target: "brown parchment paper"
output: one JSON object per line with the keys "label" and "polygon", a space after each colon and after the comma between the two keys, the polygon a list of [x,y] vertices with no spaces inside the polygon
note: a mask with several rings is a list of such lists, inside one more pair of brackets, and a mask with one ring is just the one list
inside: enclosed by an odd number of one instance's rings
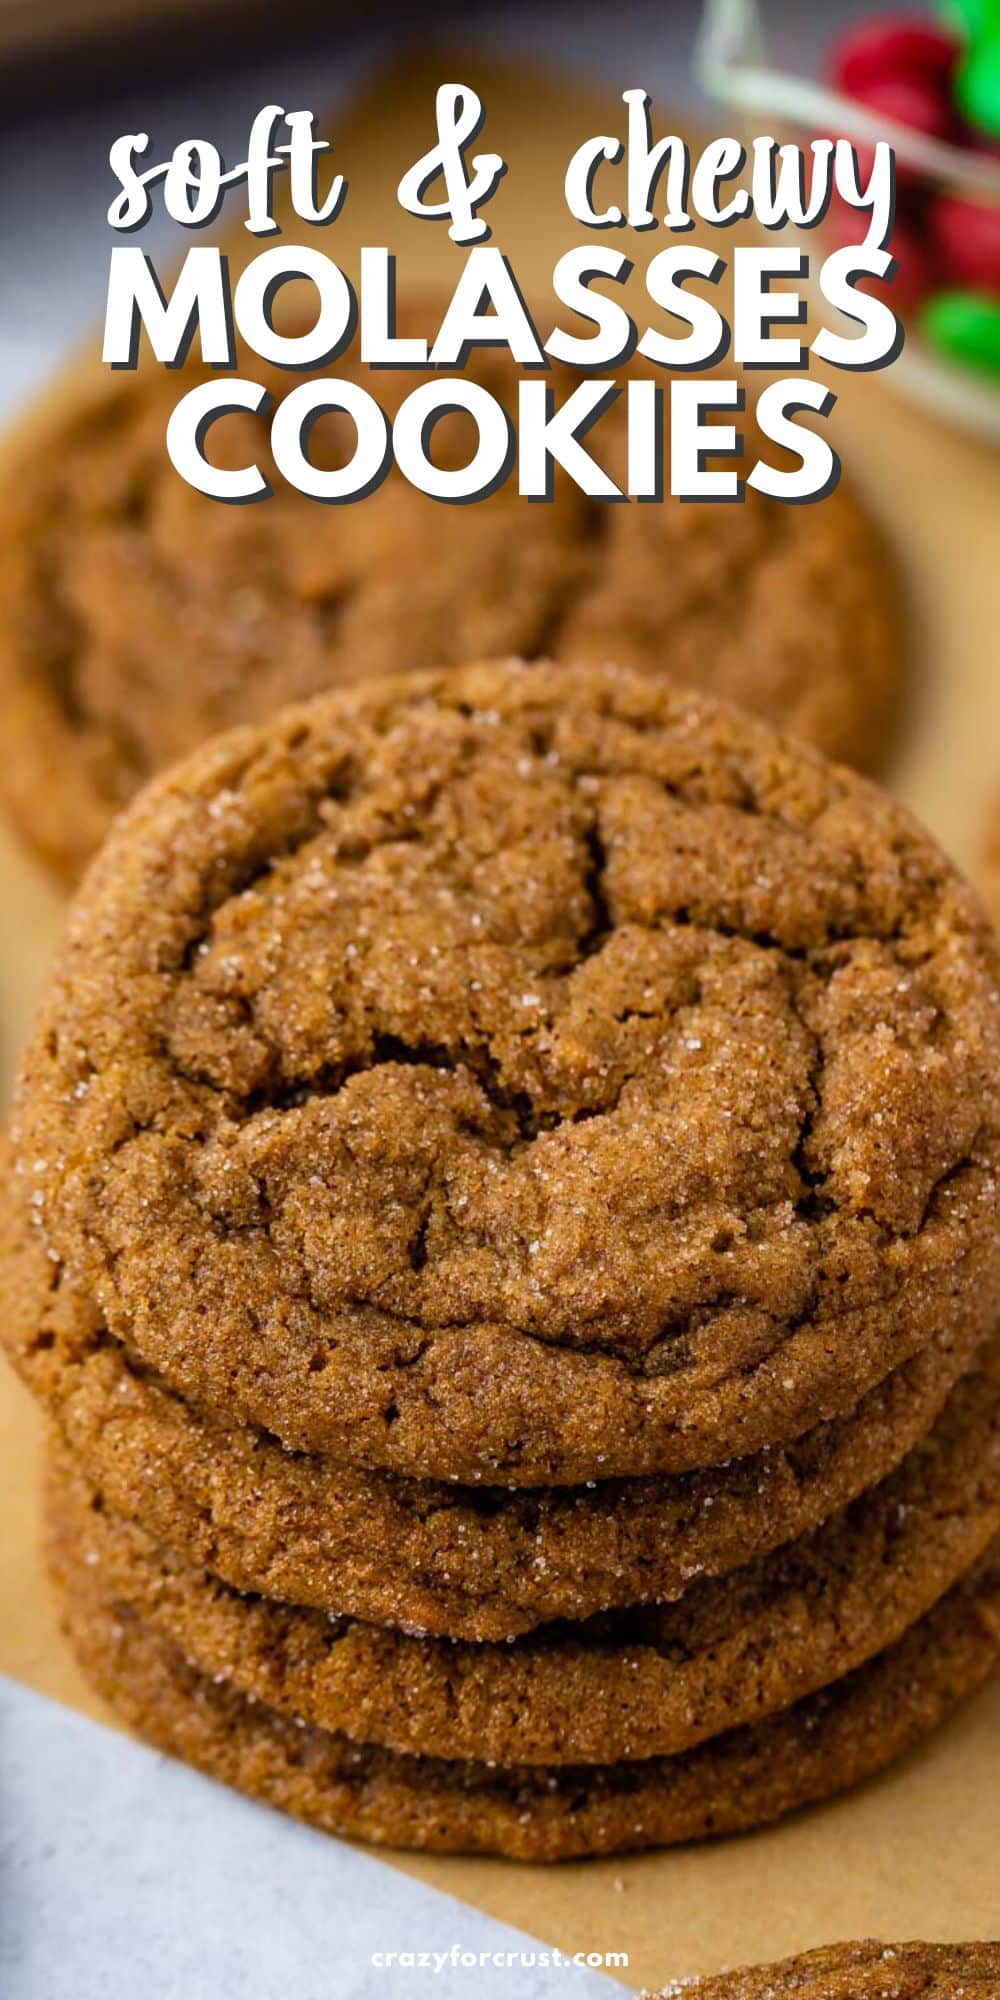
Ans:
{"label": "brown parchment paper", "polygon": [[[630,1970],[616,1974],[632,1988],[861,1934],[955,1938],[1000,1933],[1000,1684],[994,1684],[905,1764],[855,1794],[756,1835],[659,1855],[546,1870],[482,1861],[391,1858],[394,1864],[568,1951],[627,1950]],[[826,373],[840,397],[830,425],[847,470],[891,529],[905,574],[911,627],[912,685],[907,724],[888,780],[972,871],[989,800],[1000,787],[1000,457],[905,404],[886,377]],[[397,253],[399,296],[437,279],[454,284],[465,253],[448,242],[446,225],[412,220],[394,202],[399,174],[433,143],[433,91],[445,79],[475,83],[489,114],[480,144],[503,152],[510,169],[489,209],[494,241],[510,256],[527,297],[546,299],[553,260],[585,234],[564,209],[561,180],[571,152],[590,133],[622,130],[624,113],[616,92],[649,79],[615,74],[611,16],[609,74],[604,94],[534,70],[509,68],[469,54],[424,56],[382,80],[333,136],[350,188],[341,217],[321,241],[353,276],[360,243],[386,244]],[[38,1419],[23,1391],[0,1365],[0,1669],[94,1716],[108,1717],[84,1684],[59,1635],[36,1554]],[[63,901],[6,830],[0,827],[0,892],[4,937],[0,975],[0,1067],[4,1094],[59,930]],[[120,393],[122,384],[88,356],[18,426],[21,436],[43,433],[47,410],[82,393]],[[667,238],[653,231],[620,239],[637,266],[625,296],[636,317],[642,312],[641,268]],[[239,229],[228,246],[237,262],[261,246]],[[657,133],[675,129],[666,107],[654,106]],[[732,231],[719,240],[726,255],[739,237]]]}

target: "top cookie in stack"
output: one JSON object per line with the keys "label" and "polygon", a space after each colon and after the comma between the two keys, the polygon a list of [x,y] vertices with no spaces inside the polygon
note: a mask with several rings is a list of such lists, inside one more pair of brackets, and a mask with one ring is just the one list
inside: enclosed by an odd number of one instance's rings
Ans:
{"label": "top cookie in stack", "polygon": [[[163,434],[179,392],[176,373],[159,370],[109,382],[73,413],[44,418],[5,475],[0,500],[0,672],[7,740],[0,785],[24,834],[64,876],[76,877],[117,811],[148,776],[216,731],[334,685],[510,652],[618,662],[663,671],[737,701],[849,761],[875,766],[891,731],[900,681],[900,623],[890,565],[879,533],[844,487],[819,506],[784,506],[749,489],[741,506],[663,504],[616,506],[594,501],[558,472],[551,505],[527,506],[511,479],[489,500],[449,508],[416,492],[395,470],[361,505],[325,508],[287,487],[271,463],[266,419],[234,413],[213,428],[211,456],[223,465],[260,464],[276,490],[261,506],[224,506],[187,488],[168,464]],[[516,416],[519,369],[504,352],[478,349],[463,373]],[[626,415],[623,397],[587,432],[586,448],[621,483],[626,473]],[[470,417],[455,412],[435,425],[432,454],[441,466],[468,464],[477,442]],[[316,462],[338,464],[351,455],[343,417],[317,423],[309,443]],[[395,369],[377,376],[377,396],[391,416],[425,374]],[[432,334],[442,313],[430,306],[400,316],[400,333]],[[547,375],[558,408],[580,381],[574,370],[554,364]],[[357,347],[335,363],[335,375],[372,387]],[[279,402],[296,377],[253,367]]]}
{"label": "top cookie in stack", "polygon": [[951,1324],[991,1332],[999,1291],[996,971],[991,937],[966,887],[902,810],[867,786],[728,711],[624,672],[500,664],[349,693],[221,740],[149,790],[120,825],[86,886],[20,1079],[17,1166],[51,1246],[95,1296],[109,1328],[177,1390],[265,1427],[289,1446],[422,1476],[526,1485],[675,1471],[751,1453],[843,1412]]}
{"label": "top cookie in stack", "polygon": [[395,1841],[538,1856],[600,1852],[749,1825],[862,1776],[928,1729],[996,1658],[1000,1481],[999,1003],[994,939],[969,890],[909,816],[866,783],[727,708],[626,670],[510,662],[392,680],[327,697],[207,745],[133,804],[87,879],[20,1079],[4,1259],[5,1339],[72,1450],[54,1471],[51,1544],[76,1643],[95,1678],[154,1740],[325,1826]]}

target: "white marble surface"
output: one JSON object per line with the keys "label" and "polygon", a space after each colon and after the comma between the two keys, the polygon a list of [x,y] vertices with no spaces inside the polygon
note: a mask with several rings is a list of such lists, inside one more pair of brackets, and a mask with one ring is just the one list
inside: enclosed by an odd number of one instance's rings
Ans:
{"label": "white marble surface", "polygon": [[[570,1965],[542,1967],[540,1943],[413,1880],[373,1857],[293,1823],[0,1677],[0,1992],[5,2000],[386,2000],[386,1996],[448,2000],[597,2000],[614,1992],[604,1975]],[[464,1954],[487,1954],[486,1965],[433,1968],[377,1966],[374,1954],[424,1951],[448,1956],[456,1944]]]}

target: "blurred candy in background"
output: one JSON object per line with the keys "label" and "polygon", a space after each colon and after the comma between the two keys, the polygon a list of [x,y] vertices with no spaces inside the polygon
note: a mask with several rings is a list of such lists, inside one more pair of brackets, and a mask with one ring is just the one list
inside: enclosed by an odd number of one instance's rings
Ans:
{"label": "blurred candy in background", "polygon": [[[700,63],[703,81],[716,96],[756,116],[782,116],[802,132],[851,138],[864,177],[876,139],[888,140],[897,152],[897,206],[891,245],[896,269],[890,280],[862,279],[865,288],[883,293],[907,327],[907,343],[893,376],[921,400],[978,430],[1000,435],[1000,0],[954,0],[936,13],[878,12],[833,37],[817,79],[795,77],[769,64],[765,44],[769,13],[744,0],[709,0]],[[855,211],[835,195],[823,227],[830,245],[838,247],[859,241],[864,227]]]}
{"label": "blurred candy in background", "polygon": [[[829,79],[834,88],[878,115],[954,147],[1000,159],[1000,0],[967,0],[941,25],[910,16],[876,15],[835,42],[829,56]],[[903,159],[898,166],[898,201],[892,247],[898,266],[894,293],[899,311],[919,311],[919,325],[929,345],[969,365],[1000,371],[1000,204],[971,200],[939,188]],[[840,241],[850,241],[851,211],[841,208],[832,223]]]}

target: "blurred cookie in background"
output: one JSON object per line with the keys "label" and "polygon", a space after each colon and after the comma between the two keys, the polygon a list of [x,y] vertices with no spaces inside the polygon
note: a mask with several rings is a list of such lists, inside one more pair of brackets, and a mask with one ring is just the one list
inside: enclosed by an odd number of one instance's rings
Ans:
{"label": "blurred cookie in background", "polygon": [[[448,506],[417,492],[394,467],[377,490],[349,506],[322,506],[282,483],[269,457],[269,414],[231,413],[212,426],[206,452],[219,465],[260,464],[275,492],[256,506],[222,505],[187,486],[169,464],[164,431],[182,390],[213,371],[191,368],[109,378],[94,394],[28,424],[0,482],[0,692],[7,740],[1,789],[24,837],[66,880],[76,878],[117,811],[153,772],[215,731],[325,688],[410,668],[516,653],[654,668],[738,702],[842,759],[870,768],[883,758],[899,694],[902,640],[893,569],[880,534],[844,486],[816,505],[782,505],[748,489],[744,504],[596,502],[558,472],[552,504],[532,504],[518,495],[516,476],[476,505]],[[329,371],[363,384],[391,416],[427,371],[368,369],[356,346]],[[586,449],[626,485],[626,399],[619,398],[586,433]],[[465,374],[516,415],[519,369],[506,352],[486,348],[472,354]],[[436,423],[431,451],[438,465],[465,466],[476,448],[473,418],[455,411]],[[346,464],[356,441],[348,418],[331,413],[314,424],[308,450],[317,464]],[[253,361],[253,372],[278,402],[300,378]],[[441,310],[400,313],[399,330],[434,334]],[[581,378],[556,364],[548,375],[557,409]]]}

